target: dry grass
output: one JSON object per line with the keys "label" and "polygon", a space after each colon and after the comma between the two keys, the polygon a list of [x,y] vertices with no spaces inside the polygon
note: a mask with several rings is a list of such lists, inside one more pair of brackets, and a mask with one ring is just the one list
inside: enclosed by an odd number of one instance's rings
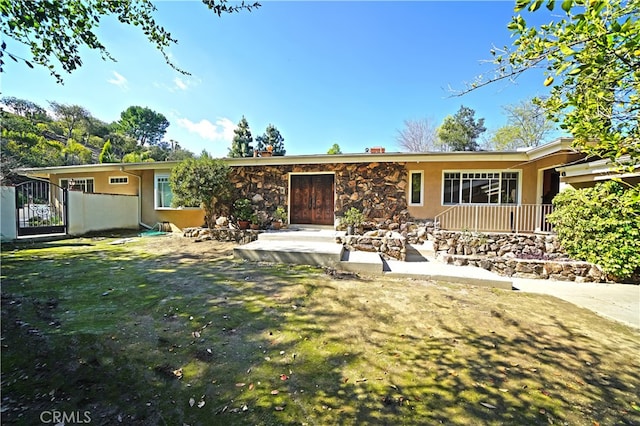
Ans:
{"label": "dry grass", "polygon": [[153,237],[112,246],[113,239],[79,239],[37,246],[3,247],[2,258],[2,424],[35,424],[43,410],[90,411],[93,424],[226,424],[518,424],[640,424],[640,333],[552,297],[442,283],[331,274],[317,268],[247,263],[232,259],[232,245],[212,242],[195,243],[176,237]]}

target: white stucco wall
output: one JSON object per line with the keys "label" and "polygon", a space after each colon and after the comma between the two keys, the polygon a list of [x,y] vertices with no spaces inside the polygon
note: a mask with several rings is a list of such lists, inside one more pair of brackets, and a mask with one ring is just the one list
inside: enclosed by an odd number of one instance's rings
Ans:
{"label": "white stucco wall", "polygon": [[0,189],[0,232],[2,241],[10,241],[17,238],[16,219],[15,188],[3,186]]}
{"label": "white stucco wall", "polygon": [[112,229],[137,229],[139,225],[138,222],[138,196],[82,193],[78,191],[68,191],[68,233],[72,235],[80,235],[87,232]]}

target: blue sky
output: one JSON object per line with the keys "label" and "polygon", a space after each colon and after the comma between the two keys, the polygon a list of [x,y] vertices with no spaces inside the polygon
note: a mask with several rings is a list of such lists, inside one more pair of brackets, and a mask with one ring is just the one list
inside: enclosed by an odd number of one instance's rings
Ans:
{"label": "blue sky", "polygon": [[[336,142],[345,153],[364,152],[366,147],[383,146],[389,151],[400,151],[395,138],[405,119],[429,118],[437,125],[464,105],[476,110],[476,118],[485,118],[485,126],[491,130],[506,124],[502,107],[545,93],[543,70],[532,70],[514,83],[499,82],[461,97],[453,97],[450,88],[461,89],[479,74],[490,72],[490,48],[510,45],[513,41],[506,27],[514,13],[512,1],[435,2],[265,1],[256,11],[218,17],[198,1],[158,1],[156,21],[180,41],[168,50],[175,63],[192,74],[183,76],[165,64],[164,59],[137,28],[120,25],[111,20],[104,21],[99,30],[100,39],[118,62],[103,61],[96,52],[84,51],[83,66],[68,76],[62,86],[44,69],[33,70],[9,60],[1,77],[2,96],[25,98],[46,107],[48,101],[82,105],[96,117],[107,122],[118,120],[121,112],[131,105],[145,106],[165,115],[171,123],[164,139],[174,139],[196,154],[206,150],[215,156],[226,156],[235,126],[244,114],[255,137],[263,133],[268,124],[274,124],[283,135],[288,155],[325,153]],[[9,41],[9,49],[26,58],[26,52]],[[540,10],[528,18],[550,20]]]}

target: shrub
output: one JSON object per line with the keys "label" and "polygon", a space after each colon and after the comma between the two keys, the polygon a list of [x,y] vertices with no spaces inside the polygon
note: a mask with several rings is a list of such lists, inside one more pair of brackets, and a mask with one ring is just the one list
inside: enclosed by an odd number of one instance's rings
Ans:
{"label": "shrub", "polygon": [[562,191],[553,200],[554,212],[547,216],[548,221],[552,224],[565,251],[575,259],[587,261],[598,265],[615,280],[621,280],[631,277],[640,271],[640,188],[630,187],[614,181],[608,181],[591,188]]}
{"label": "shrub", "polygon": [[243,221],[249,221],[254,212],[249,199],[245,198],[242,198],[235,201],[233,205],[234,207],[234,213],[237,219]]}
{"label": "shrub", "polygon": [[197,159],[190,158],[183,161],[174,167],[170,176],[170,183],[173,193],[172,206],[177,207],[182,206],[186,207],[200,205],[205,211],[205,219],[209,228],[214,229],[217,214],[224,213],[229,210],[228,203],[231,197],[232,187],[229,179],[230,167],[221,160],[213,159],[207,156],[202,156]]}
{"label": "shrub", "polygon": [[350,225],[356,227],[360,226],[364,222],[365,218],[364,214],[361,211],[354,207],[352,207],[347,211],[345,212],[343,220],[346,225]]}

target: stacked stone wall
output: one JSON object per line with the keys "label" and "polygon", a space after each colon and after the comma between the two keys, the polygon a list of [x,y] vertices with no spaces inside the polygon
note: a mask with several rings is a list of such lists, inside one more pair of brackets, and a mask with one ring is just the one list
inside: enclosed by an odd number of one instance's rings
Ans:
{"label": "stacked stone wall", "polygon": [[[354,207],[362,211],[367,219],[374,222],[383,222],[387,220],[406,221],[409,217],[406,198],[407,174],[404,163],[386,163],[373,162],[367,163],[330,165],[335,175],[335,191],[336,195],[334,213],[336,217],[342,216],[349,208]],[[235,189],[235,198],[247,198],[251,200],[254,209],[264,222],[272,220],[275,209],[279,206],[288,207],[289,173],[326,173],[329,168],[325,165],[265,165],[263,166],[237,166],[232,169],[231,180]]]}

